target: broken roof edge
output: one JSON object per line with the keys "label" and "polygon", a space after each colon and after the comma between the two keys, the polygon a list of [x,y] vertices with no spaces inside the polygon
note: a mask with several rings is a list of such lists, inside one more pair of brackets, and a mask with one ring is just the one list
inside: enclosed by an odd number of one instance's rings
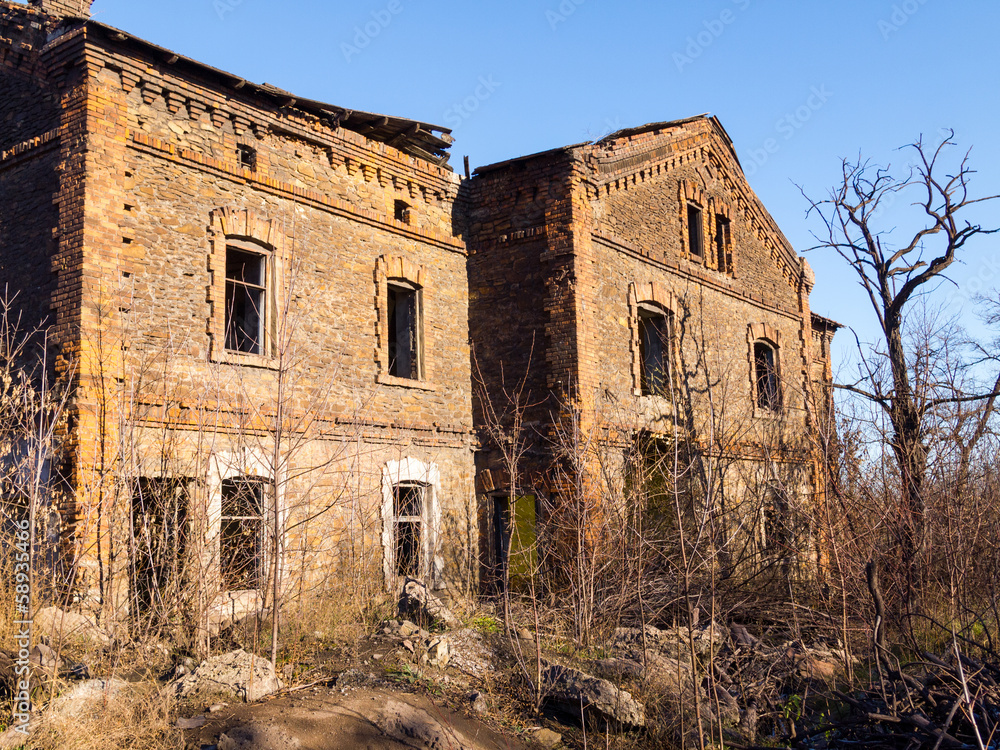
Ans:
{"label": "broken roof edge", "polygon": [[[356,110],[303,97],[266,83],[256,84],[237,75],[175,52],[130,33],[92,19],[75,16],[50,17],[66,32],[84,27],[99,33],[108,43],[119,46],[131,45],[171,66],[183,66],[238,95],[264,98],[275,104],[294,108],[323,120],[335,129],[341,127],[395,148],[404,153],[449,171],[450,148],[454,141],[449,128],[417,120]],[[34,13],[42,16],[47,15],[32,6],[0,0],[0,6]],[[55,41],[61,33],[50,34],[50,41]]]}
{"label": "broken roof edge", "polygon": [[831,319],[814,312],[810,312],[813,325],[814,324],[819,323],[835,331],[845,327],[843,325]]}

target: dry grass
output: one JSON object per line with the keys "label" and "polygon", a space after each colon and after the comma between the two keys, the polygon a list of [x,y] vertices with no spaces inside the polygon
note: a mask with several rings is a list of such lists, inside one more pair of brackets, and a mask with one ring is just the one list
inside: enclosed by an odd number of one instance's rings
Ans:
{"label": "dry grass", "polygon": [[171,720],[172,700],[160,694],[158,686],[150,681],[130,684],[113,698],[86,704],[73,714],[49,711],[43,712],[23,750],[105,750],[109,748],[133,748],[137,750],[178,750],[184,746],[181,732],[174,728]]}

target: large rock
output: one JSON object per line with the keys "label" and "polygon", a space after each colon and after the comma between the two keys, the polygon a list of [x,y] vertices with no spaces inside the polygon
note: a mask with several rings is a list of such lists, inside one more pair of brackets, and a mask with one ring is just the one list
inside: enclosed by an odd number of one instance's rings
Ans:
{"label": "large rock", "polygon": [[474,629],[467,628],[461,630],[450,632],[448,637],[451,642],[451,654],[449,665],[474,678],[485,678],[495,670],[493,652],[486,642],[482,634]]}
{"label": "large rock", "polygon": [[644,669],[642,664],[631,658],[607,658],[594,660],[593,669],[599,675],[616,682],[626,678],[639,680],[643,678]]}
{"label": "large rock", "polygon": [[300,741],[284,728],[255,723],[230,729],[218,737],[217,750],[292,750],[301,746]]}
{"label": "large rock", "polygon": [[526,750],[526,745],[510,734],[504,737],[480,722],[432,701],[426,696],[376,689],[344,694],[336,700],[310,700],[302,696],[292,699],[279,698],[262,706],[252,716],[245,716],[216,740],[211,725],[184,738],[188,746],[196,747],[216,744],[219,750],[292,750],[296,748],[357,748],[367,750],[400,750],[407,748],[450,750]]}
{"label": "large rock", "polygon": [[44,636],[53,644],[76,643],[88,646],[107,646],[111,640],[109,636],[91,620],[83,614],[65,611],[55,607],[47,607],[38,611],[33,619],[33,634],[37,636]]}
{"label": "large rock", "polygon": [[116,700],[121,692],[128,688],[128,683],[118,679],[109,680],[89,680],[81,683],[70,690],[61,694],[53,700],[47,710],[50,716],[57,716],[61,718],[73,718],[85,713],[90,714]]}
{"label": "large rock", "polygon": [[645,714],[643,705],[633,699],[630,693],[616,687],[610,682],[571,668],[558,665],[552,665],[545,668],[542,674],[543,687],[549,704],[579,719],[586,715],[587,724],[599,729],[606,723],[623,728],[637,728],[645,726]]}
{"label": "large rock", "polygon": [[454,615],[435,595],[431,593],[425,583],[417,579],[407,578],[405,582],[399,598],[398,608],[401,616],[414,618],[418,622],[428,624],[437,622],[450,629],[461,627],[461,622]]}
{"label": "large rock", "polygon": [[644,629],[634,628],[616,628],[611,641],[612,649],[627,649],[642,648],[644,644],[649,651],[656,651],[674,659],[690,663],[692,646],[696,657],[701,659],[719,651],[725,641],[725,634],[718,624],[710,622],[703,628],[682,626],[668,629],[660,629],[647,624]]}
{"label": "large rock", "polygon": [[170,685],[178,698],[197,698],[218,695],[223,695],[248,702],[254,702],[281,689],[282,685],[271,662],[265,658],[239,650],[222,655],[204,660],[193,673],[184,676]]}

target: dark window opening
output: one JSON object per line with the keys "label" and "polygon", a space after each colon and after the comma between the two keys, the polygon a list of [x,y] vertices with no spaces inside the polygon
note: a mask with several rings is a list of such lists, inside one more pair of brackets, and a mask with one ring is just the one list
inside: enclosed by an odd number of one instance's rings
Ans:
{"label": "dark window opening", "polygon": [[776,353],[774,348],[763,342],[755,342],[754,347],[754,354],[756,393],[756,403],[759,408],[777,412],[780,408],[780,394],[776,364]]}
{"label": "dark window opening", "polygon": [[227,590],[261,589],[263,578],[264,502],[266,482],[259,479],[239,478],[224,480],[222,484],[220,546],[220,564],[223,587]]}
{"label": "dark window opening", "polygon": [[764,508],[764,547],[767,552],[777,555],[784,555],[790,552],[793,541],[791,527],[790,509],[786,493],[782,487],[773,485],[768,488],[767,497]]}
{"label": "dark window opening", "polygon": [[511,530],[509,500],[507,496],[494,496],[492,512],[493,550],[493,564],[494,582],[497,592],[503,592],[507,584],[508,565],[511,536]]}
{"label": "dark window opening", "polygon": [[717,214],[716,220],[715,246],[717,266],[718,270],[725,272],[731,271],[731,227],[730,220],[724,216]]}
{"label": "dark window opening", "polygon": [[420,554],[424,488],[419,485],[395,485],[394,490],[394,541],[395,573],[399,576],[419,577],[421,560]]}
{"label": "dark window opening", "polygon": [[395,220],[402,223],[409,224],[411,219],[411,208],[409,204],[402,200],[395,200],[394,205],[394,216]]}
{"label": "dark window opening", "polygon": [[179,604],[180,595],[183,590],[183,570],[187,539],[187,516],[190,480],[183,478],[139,478],[134,486],[132,498],[133,580],[133,594],[136,615],[155,613],[166,616],[170,614],[169,609]]}
{"label": "dark window opening", "polygon": [[670,354],[671,350],[670,339],[670,316],[662,311],[639,309],[640,373],[640,391],[642,395],[652,395],[663,396],[669,394],[670,380]]}
{"label": "dark window opening", "polygon": [[240,144],[237,148],[238,161],[241,168],[243,168],[255,171],[257,167],[257,153],[256,149],[248,145]]}
{"label": "dark window opening", "polygon": [[702,210],[694,204],[688,204],[687,210],[688,226],[688,242],[689,252],[693,257],[700,258],[704,258],[702,215]]}
{"label": "dark window opening", "polygon": [[263,352],[265,308],[265,277],[266,261],[264,256],[228,246],[226,257],[226,298],[225,349],[244,353],[259,354]]}
{"label": "dark window opening", "polygon": [[388,370],[390,375],[402,378],[417,379],[421,377],[420,346],[420,295],[418,290],[391,284],[387,286],[388,350]]}

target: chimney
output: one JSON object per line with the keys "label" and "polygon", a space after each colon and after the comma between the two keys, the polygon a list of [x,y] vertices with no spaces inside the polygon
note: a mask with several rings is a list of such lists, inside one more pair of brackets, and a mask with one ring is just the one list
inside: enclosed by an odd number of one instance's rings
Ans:
{"label": "chimney", "polygon": [[51,16],[62,18],[90,18],[91,14],[91,7],[93,0],[29,0],[29,4],[34,7]]}

